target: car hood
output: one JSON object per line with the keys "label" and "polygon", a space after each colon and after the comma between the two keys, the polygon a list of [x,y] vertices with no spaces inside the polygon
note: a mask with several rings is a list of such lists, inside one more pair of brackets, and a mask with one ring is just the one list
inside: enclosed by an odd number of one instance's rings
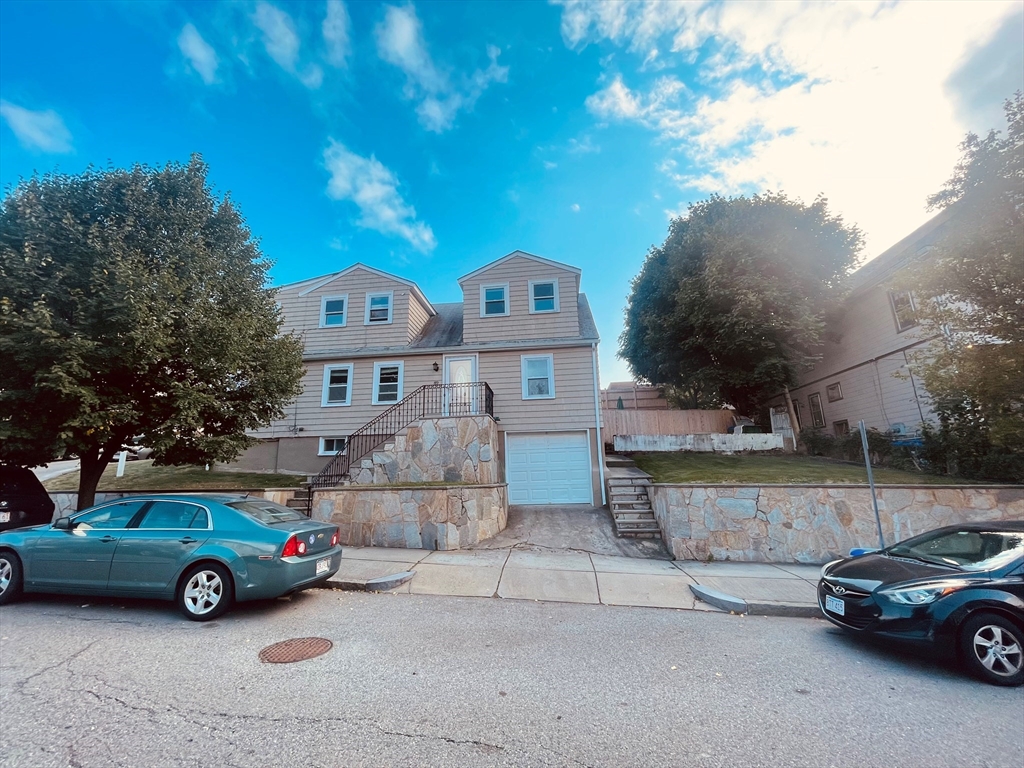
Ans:
{"label": "car hood", "polygon": [[957,576],[963,573],[959,570],[937,566],[908,559],[877,554],[870,554],[843,561],[831,567],[825,576],[826,580],[847,583],[869,591],[878,587],[925,578]]}

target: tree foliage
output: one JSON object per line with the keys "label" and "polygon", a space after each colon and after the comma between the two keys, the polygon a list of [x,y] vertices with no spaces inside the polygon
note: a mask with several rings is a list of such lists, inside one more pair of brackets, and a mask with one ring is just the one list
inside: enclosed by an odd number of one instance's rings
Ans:
{"label": "tree foliage", "polygon": [[901,286],[915,291],[921,335],[940,339],[915,359],[915,370],[931,397],[939,426],[928,430],[926,438],[932,458],[947,470],[969,477],[1024,480],[1024,229],[1024,96],[1019,92],[1004,104],[1008,126],[1005,134],[992,130],[983,138],[970,133],[961,144],[961,158],[943,189],[928,199],[932,208],[951,208],[951,218],[931,251],[912,268]]}
{"label": "tree foliage", "polygon": [[749,197],[724,198],[718,195],[689,207],[687,216],[672,220],[665,243],[651,249],[638,276],[633,280],[619,352],[637,378],[671,387],[697,406],[731,404],[742,412],[754,414],[783,387],[796,385],[798,373],[814,363],[828,314],[842,297],[844,280],[853,267],[863,242],[861,232],[829,211],[826,198],[820,197],[808,206],[777,192]]}
{"label": "tree foliage", "polygon": [[196,155],[187,165],[172,163],[163,168],[91,169],[78,176],[51,174],[31,178],[8,190],[0,206],[0,453],[0,459],[33,467],[70,452],[81,458],[80,507],[91,504],[100,475],[112,455],[137,436],[152,448],[157,462],[175,464],[231,460],[252,441],[244,433],[282,415],[282,406],[297,395],[302,372],[301,345],[295,338],[279,336],[280,318],[267,283],[268,264],[230,198],[217,199],[206,182],[207,166]]}

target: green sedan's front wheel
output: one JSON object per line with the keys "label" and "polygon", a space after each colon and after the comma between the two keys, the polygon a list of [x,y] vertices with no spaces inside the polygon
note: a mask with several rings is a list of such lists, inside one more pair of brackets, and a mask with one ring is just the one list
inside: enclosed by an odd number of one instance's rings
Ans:
{"label": "green sedan's front wheel", "polygon": [[229,573],[221,564],[205,563],[195,566],[188,571],[180,582],[176,595],[176,602],[181,612],[189,619],[195,621],[208,621],[220,616],[229,608],[233,598],[233,584]]}
{"label": "green sedan's front wheel", "polygon": [[22,588],[22,570],[20,561],[16,555],[9,551],[4,550],[0,552],[0,605],[6,604],[14,600],[20,595]]}

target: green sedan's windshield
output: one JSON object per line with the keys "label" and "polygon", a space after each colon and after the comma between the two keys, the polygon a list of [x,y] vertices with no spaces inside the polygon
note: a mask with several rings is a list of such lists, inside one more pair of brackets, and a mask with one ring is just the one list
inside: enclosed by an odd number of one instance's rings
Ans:
{"label": "green sedan's windshield", "polygon": [[267,500],[254,498],[229,502],[227,506],[249,514],[261,522],[268,524],[283,522],[307,520],[305,516],[294,510]]}
{"label": "green sedan's windshield", "polygon": [[885,553],[897,557],[906,557],[932,563],[946,565],[969,571],[987,570],[1005,565],[1024,554],[1024,533],[995,530],[962,530],[918,537],[910,541],[890,547]]}

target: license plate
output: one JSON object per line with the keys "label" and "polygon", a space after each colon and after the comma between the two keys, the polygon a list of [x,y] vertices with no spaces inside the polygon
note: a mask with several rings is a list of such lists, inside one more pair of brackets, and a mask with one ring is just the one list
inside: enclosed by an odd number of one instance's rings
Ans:
{"label": "license plate", "polygon": [[316,575],[329,571],[331,558],[325,558],[317,561],[316,564]]}
{"label": "license plate", "polygon": [[11,513],[8,511],[4,512],[0,512],[0,523],[5,523],[10,522],[11,516],[10,518]]}
{"label": "license plate", "polygon": [[825,608],[834,613],[841,616],[845,615],[845,602],[839,599],[831,596],[825,596]]}

